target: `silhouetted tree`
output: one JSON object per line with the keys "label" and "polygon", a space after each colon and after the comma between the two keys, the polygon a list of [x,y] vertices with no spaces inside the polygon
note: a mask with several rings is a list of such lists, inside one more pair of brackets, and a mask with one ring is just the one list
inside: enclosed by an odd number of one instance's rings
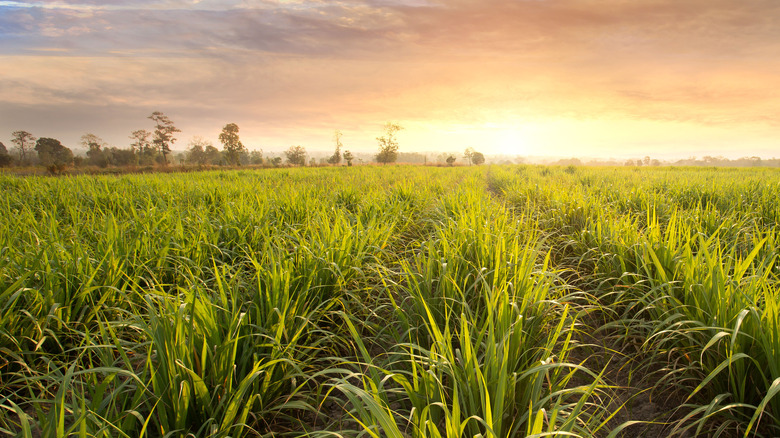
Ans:
{"label": "silhouetted tree", "polygon": [[102,167],[106,167],[108,164],[108,160],[104,153],[103,149],[107,144],[99,137],[88,132],[81,137],[81,145],[87,149],[86,154],[88,158],[87,160],[88,164]]}
{"label": "silhouetted tree", "polygon": [[469,147],[465,149],[464,154],[464,158],[466,158],[470,166],[473,162],[472,160],[475,152],[473,148],[471,147]]}
{"label": "silhouetted tree", "polygon": [[137,164],[138,157],[136,155],[131,149],[122,149],[115,147],[106,147],[102,149],[103,155],[109,165],[116,166],[131,166]]}
{"label": "silhouetted tree", "polygon": [[403,152],[399,151],[397,155],[397,162],[400,162],[414,164],[423,164],[427,163],[427,155],[422,153],[416,152]]}
{"label": "silhouetted tree", "polygon": [[157,153],[150,140],[152,133],[146,130],[137,130],[132,132],[130,138],[136,140],[131,143],[131,150],[137,155],[139,164],[150,164],[154,163]]}
{"label": "silhouetted tree", "polygon": [[204,165],[211,164],[209,158],[206,154],[205,149],[210,146],[213,147],[212,143],[200,137],[193,137],[189,144],[189,147],[186,153],[185,163],[189,164]]}
{"label": "silhouetted tree", "polygon": [[449,166],[453,166],[456,160],[456,158],[454,155],[450,155],[446,158],[446,162]]}
{"label": "silhouetted tree", "polygon": [[471,156],[471,162],[476,165],[480,165],[484,163],[485,162],[485,158],[483,154],[479,152],[474,151]]}
{"label": "silhouetted tree", "polygon": [[332,164],[337,165],[341,162],[342,156],[340,151],[342,146],[341,139],[342,135],[341,131],[337,130],[334,133],[335,150],[333,155],[328,158],[328,163]]}
{"label": "silhouetted tree", "polygon": [[306,165],[306,151],[304,147],[297,145],[299,146],[291,146],[285,153],[288,163],[293,165],[302,166]]}
{"label": "silhouetted tree", "polygon": [[8,152],[5,146],[1,141],[0,144],[0,167],[5,167],[10,166],[13,160],[11,156]]}
{"label": "silhouetted tree", "polygon": [[385,135],[376,138],[379,145],[379,152],[375,157],[377,162],[384,164],[396,162],[397,158],[397,153],[399,146],[396,138],[395,137],[398,131],[403,129],[398,123],[387,122],[384,127]]}
{"label": "silhouetted tree", "polygon": [[28,164],[31,157],[31,152],[37,139],[30,133],[26,131],[14,131],[12,134],[12,142],[16,145],[16,150],[19,156],[19,160],[22,165]]}
{"label": "silhouetted tree", "polygon": [[170,146],[172,144],[177,140],[173,135],[175,132],[182,132],[172,124],[174,123],[166,116],[161,112],[157,111],[152,113],[148,118],[154,121],[156,125],[152,142],[155,146],[157,150],[162,156],[163,164],[168,165],[168,155],[171,151]]}
{"label": "silhouetted tree", "polygon": [[60,141],[52,138],[39,138],[36,143],[35,148],[38,154],[39,162],[44,166],[52,173],[60,173],[64,168],[73,163],[73,155],[70,149],[62,145]]}
{"label": "silhouetted tree", "polygon": [[204,150],[205,157],[208,164],[217,165],[221,165],[223,161],[222,153],[216,148],[213,144],[209,143]]}
{"label": "silhouetted tree", "polygon": [[224,126],[219,136],[219,139],[223,146],[223,149],[227,163],[233,165],[241,165],[241,155],[248,152],[238,137],[239,129],[238,125],[234,123],[231,123]]}
{"label": "silhouetted tree", "polygon": [[354,158],[353,154],[350,151],[346,150],[343,155],[344,160],[346,161],[348,166],[352,166],[352,162]]}
{"label": "silhouetted tree", "polygon": [[249,154],[249,160],[250,164],[255,165],[262,165],[264,162],[263,151],[261,150],[252,150]]}

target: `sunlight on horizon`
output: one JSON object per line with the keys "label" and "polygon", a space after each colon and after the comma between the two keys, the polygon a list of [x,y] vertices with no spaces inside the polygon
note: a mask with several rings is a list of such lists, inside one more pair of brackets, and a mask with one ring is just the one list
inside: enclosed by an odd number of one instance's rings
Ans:
{"label": "sunlight on horizon", "polygon": [[519,129],[508,128],[498,131],[495,135],[496,138],[494,142],[495,148],[497,149],[496,153],[502,153],[522,155],[526,154],[525,150],[528,148],[528,140],[523,135]]}
{"label": "sunlight on horizon", "polygon": [[332,150],[332,134],[337,128],[345,133],[344,142],[354,152],[372,153],[384,122],[396,121],[406,128],[399,134],[400,152],[462,153],[468,146],[487,154],[553,157],[635,158],[647,155],[660,158],[778,156],[780,83],[776,20],[780,17],[780,4],[707,2],[694,7],[678,2],[610,0],[595,10],[588,0],[507,2],[422,0],[335,2],[308,0],[179,0],[108,2],[89,0],[0,0],[0,60],[10,67],[0,72],[0,141],[9,142],[8,134],[21,129],[77,148],[82,134],[93,133],[115,147],[128,147],[132,131],[151,128],[146,116],[155,111],[166,113],[181,131],[175,147],[183,149],[192,137],[201,136],[218,145],[219,130],[227,123],[237,123],[249,148],[281,151],[298,144],[312,151]]}

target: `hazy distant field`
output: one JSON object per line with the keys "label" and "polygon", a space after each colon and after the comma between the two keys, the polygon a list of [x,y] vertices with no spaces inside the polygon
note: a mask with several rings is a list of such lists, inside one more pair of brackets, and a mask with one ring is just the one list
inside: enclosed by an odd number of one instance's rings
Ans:
{"label": "hazy distant field", "polygon": [[770,169],[593,168],[524,166],[443,168],[392,166],[376,167],[278,169],[170,174],[51,178],[0,176],[0,432],[24,436],[137,437],[341,436],[424,437],[623,436],[780,436],[780,258],[780,172]]}

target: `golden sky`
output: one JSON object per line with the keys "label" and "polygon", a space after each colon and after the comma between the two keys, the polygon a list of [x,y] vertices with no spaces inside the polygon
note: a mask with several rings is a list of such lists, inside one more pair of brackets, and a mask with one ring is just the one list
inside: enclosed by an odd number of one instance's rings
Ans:
{"label": "golden sky", "polygon": [[298,143],[311,151],[331,149],[333,130],[342,130],[347,150],[373,152],[384,121],[397,121],[406,128],[399,135],[401,151],[462,152],[467,146],[488,153],[553,156],[670,158],[707,155],[780,157],[780,0],[346,0],[188,0],[130,1],[65,0],[34,2],[0,1],[0,139],[9,147],[11,131],[25,129],[40,137],[56,137],[73,148],[82,134],[92,132],[116,146],[127,147],[131,130],[152,128],[146,117],[154,111],[164,111],[182,131],[175,147],[183,149],[194,135],[215,141],[222,126],[236,122],[247,147],[278,152]]}

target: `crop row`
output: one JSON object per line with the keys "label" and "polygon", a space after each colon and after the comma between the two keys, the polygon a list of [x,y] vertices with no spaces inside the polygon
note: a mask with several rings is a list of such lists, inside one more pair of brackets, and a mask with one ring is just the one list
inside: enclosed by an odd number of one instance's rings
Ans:
{"label": "crop row", "polygon": [[108,177],[26,178],[0,175],[0,341],[0,431],[23,436],[459,436],[617,436],[638,426],[616,414],[629,403],[616,397],[620,384],[607,377],[615,361],[594,363],[586,338],[601,332],[639,358],[632,366],[655,377],[647,392],[681,397],[680,408],[662,418],[665,434],[755,434],[774,437],[780,430],[780,352],[778,232],[780,174],[771,170],[603,169],[492,166],[483,168],[339,168],[216,172]]}

